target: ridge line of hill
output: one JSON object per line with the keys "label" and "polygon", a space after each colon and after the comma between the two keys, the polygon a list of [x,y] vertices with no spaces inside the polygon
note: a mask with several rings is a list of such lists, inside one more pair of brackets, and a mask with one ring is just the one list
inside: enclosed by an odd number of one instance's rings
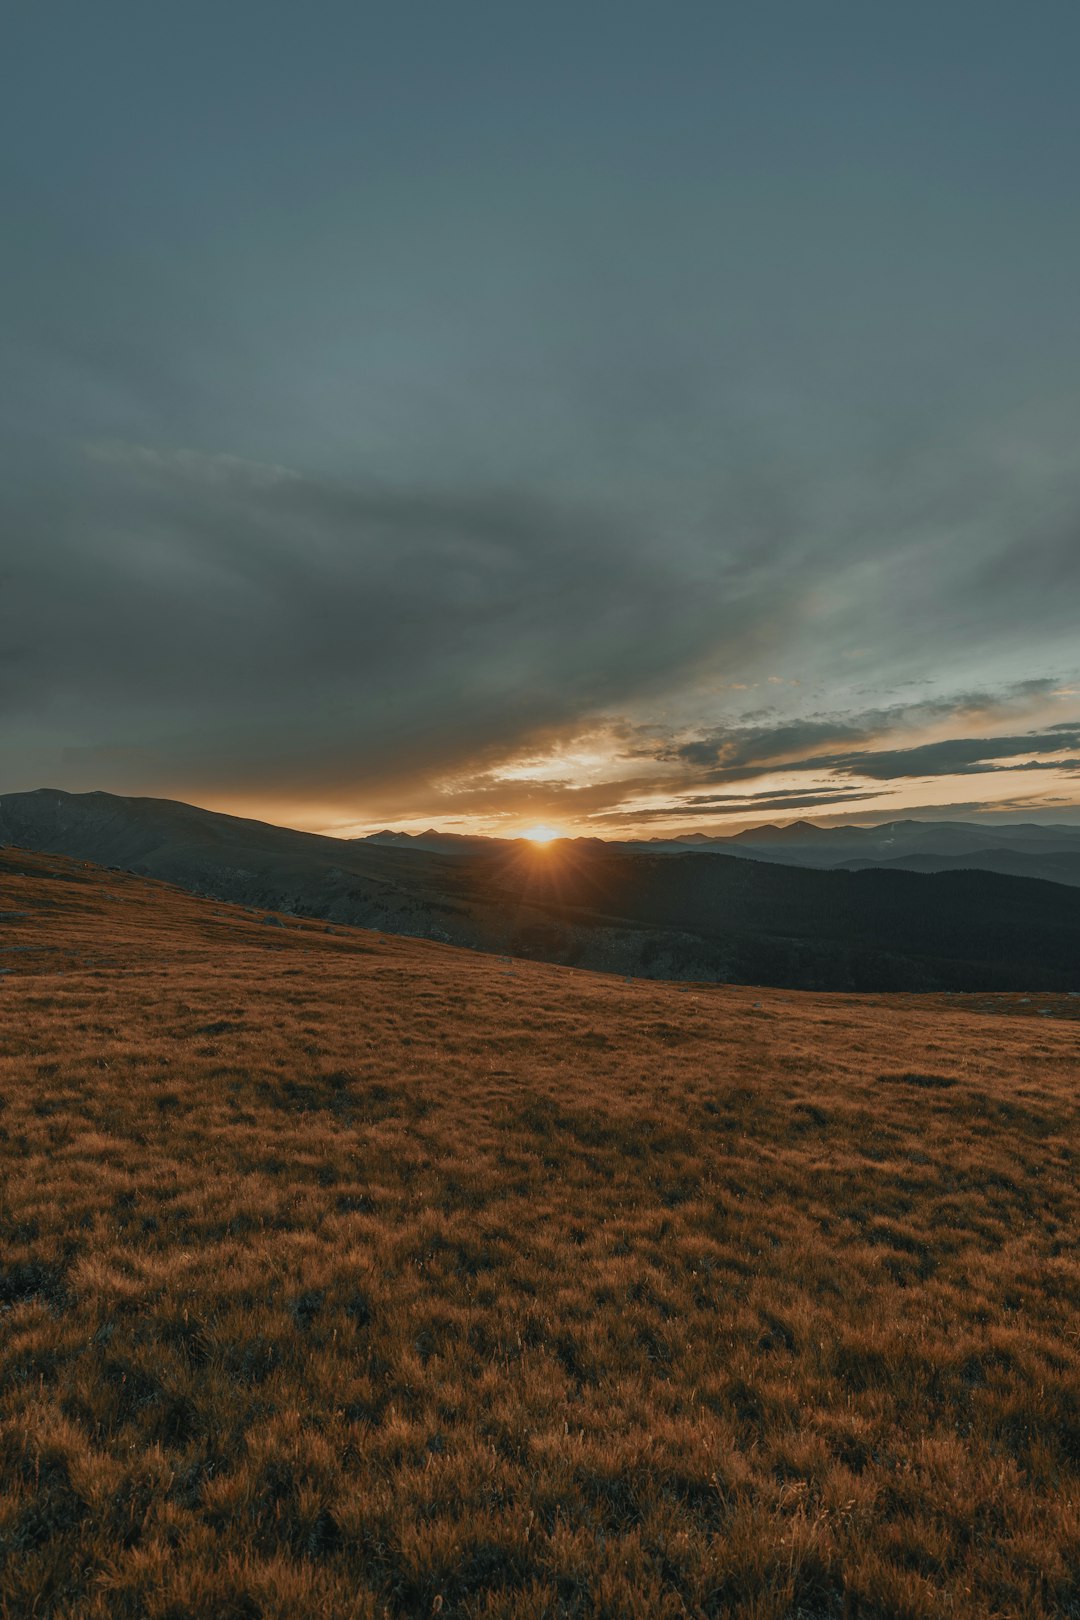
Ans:
{"label": "ridge line of hill", "polygon": [[0,841],[167,879],[192,892],[251,906],[559,963],[661,979],[741,982],[826,990],[1072,990],[1080,987],[1080,908],[1072,889],[1049,881],[967,869],[929,874],[899,869],[823,870],[693,852],[678,854],[569,842],[538,848],[517,842],[451,855],[295,831],[164,800],[43,790],[0,797]]}

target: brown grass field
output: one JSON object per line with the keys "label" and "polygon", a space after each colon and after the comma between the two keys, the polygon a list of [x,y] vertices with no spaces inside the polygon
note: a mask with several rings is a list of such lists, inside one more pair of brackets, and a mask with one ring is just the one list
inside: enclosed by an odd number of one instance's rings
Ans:
{"label": "brown grass field", "polygon": [[409,1616],[737,1616],[752,1620],[926,1620],[1080,1615],[1080,1193],[1077,1180],[1080,999],[1058,996],[846,997],[625,981],[286,918],[284,926],[132,876],[0,850],[0,1616],[137,1620]]}

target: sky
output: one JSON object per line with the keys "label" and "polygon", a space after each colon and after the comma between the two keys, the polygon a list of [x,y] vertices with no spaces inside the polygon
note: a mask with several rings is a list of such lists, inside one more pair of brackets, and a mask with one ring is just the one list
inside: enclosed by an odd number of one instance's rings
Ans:
{"label": "sky", "polygon": [[1080,208],[1079,10],[1071,0],[913,0],[904,7],[830,0],[612,0],[145,3],[12,0],[0,73],[0,369],[0,793],[44,786],[162,796],[328,832],[433,826],[512,835],[535,823],[606,838],[736,830],[761,821],[992,817],[1080,822]]}

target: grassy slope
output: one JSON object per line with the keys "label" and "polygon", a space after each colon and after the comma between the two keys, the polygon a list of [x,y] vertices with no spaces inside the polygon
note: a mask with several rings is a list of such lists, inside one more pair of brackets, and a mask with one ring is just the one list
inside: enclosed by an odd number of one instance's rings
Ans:
{"label": "grassy slope", "polygon": [[127,876],[0,850],[0,1368],[0,1616],[94,1617],[488,1615],[978,1617],[1080,1614],[1077,1094],[1079,1001],[1062,997],[840,998],[608,979],[313,924],[271,929],[243,912]]}

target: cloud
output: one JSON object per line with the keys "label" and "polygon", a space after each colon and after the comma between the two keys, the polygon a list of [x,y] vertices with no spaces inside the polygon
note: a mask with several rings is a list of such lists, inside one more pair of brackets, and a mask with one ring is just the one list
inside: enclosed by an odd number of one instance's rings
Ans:
{"label": "cloud", "polygon": [[[884,801],[901,793],[905,782],[959,776],[992,778],[1007,773],[1050,772],[1063,784],[1080,773],[1080,759],[1068,751],[1080,748],[1080,722],[1058,722],[1030,731],[940,738],[901,746],[879,746],[891,733],[904,735],[968,718],[987,724],[1039,709],[1053,690],[1052,678],[1021,681],[1001,690],[966,693],[842,717],[810,716],[796,720],[731,727],[687,740],[652,739],[651,758],[668,773],[661,780],[642,777],[620,796],[617,783],[608,785],[609,806],[597,805],[592,815],[599,820],[678,823],[681,819],[712,816],[720,825],[740,816],[821,808],[856,801],[876,804],[875,816],[896,814]],[[636,737],[626,756],[638,764],[649,752],[644,738]],[[821,743],[840,740],[850,746],[822,752]]]}
{"label": "cloud", "polygon": [[757,794],[705,795],[692,795],[680,801],[681,807],[710,807],[717,808],[746,807],[763,808],[804,807],[817,801],[836,802],[847,799],[862,799],[880,796],[879,790],[867,791],[841,787],[833,789],[776,789]]}
{"label": "cloud", "polygon": [[111,445],[96,447],[76,481],[79,499],[43,495],[33,508],[7,514],[12,528],[33,529],[33,543],[15,549],[0,615],[0,639],[10,662],[2,700],[8,714],[34,716],[44,734],[55,732],[71,786],[129,784],[191,792],[279,791],[291,781],[330,798],[381,797],[469,762],[474,770],[533,736],[548,736],[616,703],[640,701],[685,679],[722,644],[734,662],[763,614],[783,615],[783,585],[754,546],[713,559],[667,554],[651,537],[582,502],[559,501],[519,490],[405,490],[351,485],[228,457]]}
{"label": "cloud", "polygon": [[823,790],[797,794],[786,792],[712,798],[706,797],[676,801],[664,806],[647,806],[602,814],[594,818],[606,825],[615,825],[621,822],[646,824],[655,822],[676,823],[692,817],[737,819],[772,812],[786,813],[800,809],[819,809],[834,805],[881,799],[880,791]]}
{"label": "cloud", "polygon": [[[1021,712],[1054,691],[1053,677],[1020,681],[1002,690],[961,693],[936,699],[838,715],[813,715],[766,723],[726,726],[696,738],[659,745],[658,758],[710,770],[710,780],[740,780],[746,772],[776,766],[799,769],[838,768],[847,760],[903,759],[911,750],[856,750],[855,745],[872,742],[887,733],[923,729],[950,720],[993,724]],[[958,751],[970,750],[972,759],[996,757],[986,752],[990,739],[960,739]],[[1011,752],[1036,752],[1040,746],[1066,747],[1066,742],[1040,744],[1037,738]],[[1062,722],[1046,729],[1048,734],[1076,730],[1072,722]],[[848,748],[823,754],[819,751],[824,744],[846,744]],[[945,750],[949,744],[924,745]]]}
{"label": "cloud", "polygon": [[[920,73],[932,31],[910,29],[883,75],[866,39],[805,16],[816,71],[777,58],[765,8],[688,7],[699,18],[665,31],[622,14],[614,73],[606,8],[578,7],[572,52],[544,7],[523,51],[520,21],[462,30],[451,7],[429,8],[437,47],[418,63],[406,7],[337,7],[328,26],[263,29],[259,7],[241,2],[176,30],[163,76],[160,28],[107,0],[58,48],[52,6],[23,6],[1,113],[10,125],[0,430],[10,448],[0,489],[0,790],[52,783],[174,795],[274,815],[395,819],[470,806],[485,817],[529,794],[585,805],[579,780],[555,770],[545,786],[492,786],[500,761],[545,749],[612,714],[626,720],[626,750],[591,803],[634,793],[641,776],[667,794],[847,783],[956,768],[988,783],[1032,756],[964,754],[971,739],[1045,729],[1046,716],[963,715],[960,696],[1055,673],[1047,705],[1075,701],[1080,504],[1076,223],[1069,141],[1055,138],[1047,75],[1066,81],[1076,26],[1051,57],[1016,48],[1024,22],[983,29],[991,72],[968,74],[964,24],[934,35],[935,75]],[[1025,115],[1006,119],[989,87],[1006,76]],[[739,70],[716,97],[719,46]],[[760,116],[778,92],[785,119]]]}
{"label": "cloud", "polygon": [[714,767],[717,779],[736,779],[746,768],[760,773],[761,767],[801,757],[807,749],[825,743],[858,742],[872,735],[865,722],[809,718],[766,726],[727,728],[703,738],[680,743],[663,752],[659,757],[699,767]]}
{"label": "cloud", "polygon": [[[1041,703],[1067,700],[1075,684],[1068,670],[978,685],[1013,632],[1006,609],[1026,596],[1000,512],[977,542],[948,546],[936,525],[985,505],[971,490],[984,461],[935,481],[917,455],[905,469],[905,499],[885,511],[861,469],[842,515],[823,480],[819,502],[776,452],[750,471],[721,456],[709,498],[691,521],[660,484],[633,510],[606,485],[575,490],[520,481],[398,479],[299,471],[282,460],[115,440],[91,442],[80,457],[29,456],[0,494],[6,544],[0,584],[0,788],[55,784],[163,793],[296,816],[296,805],[376,820],[455,813],[500,820],[522,809],[572,819],[612,811],[646,787],[685,807],[694,790],[761,785],[762,808],[782,810],[777,778],[813,777],[805,793],[837,790],[844,779],[880,782],[1029,770],[1046,754],[1064,778],[1080,745],[1070,722],[1021,734],[1009,724]],[[582,784],[560,772],[522,787],[498,779],[499,763],[530,748],[542,751],[616,714],[624,748],[608,782]],[[1064,526],[1034,543],[1049,664],[1071,570]],[[1002,507],[1016,533],[1028,524],[1035,497],[1023,489]],[[939,695],[899,704],[930,669]],[[773,706],[739,711],[752,691]],[[948,678],[954,658],[975,681]],[[743,808],[715,799],[718,817]]]}
{"label": "cloud", "polygon": [[811,771],[827,771],[884,781],[904,778],[971,775],[1008,770],[1047,768],[1073,769],[1075,760],[1037,760],[1020,764],[1004,764],[1000,762],[1019,756],[1053,754],[1064,749],[1080,747],[1080,725],[1024,735],[975,738],[953,738],[900,749],[871,750],[810,756],[800,761],[797,769]]}

